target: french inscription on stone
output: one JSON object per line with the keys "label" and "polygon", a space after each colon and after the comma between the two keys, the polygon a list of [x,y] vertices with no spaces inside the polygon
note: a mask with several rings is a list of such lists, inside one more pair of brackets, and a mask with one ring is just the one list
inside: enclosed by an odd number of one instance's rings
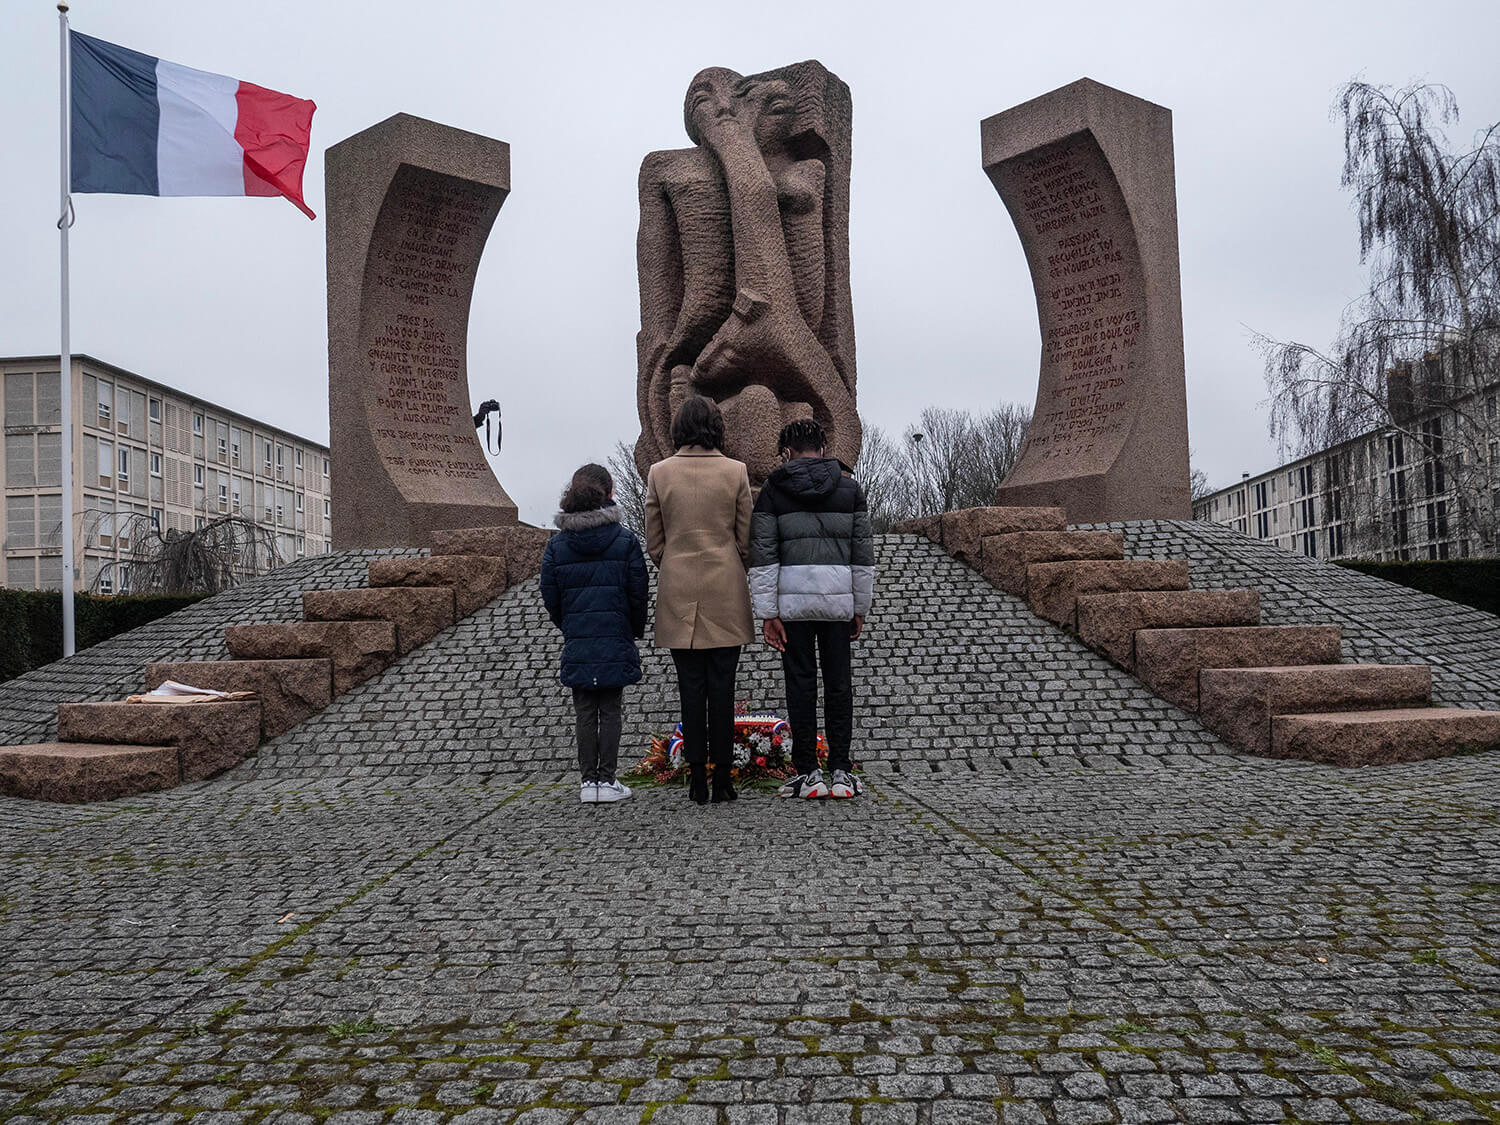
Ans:
{"label": "french inscription on stone", "polygon": [[396,475],[453,480],[478,480],[490,477],[490,469],[476,453],[472,432],[454,433],[454,419],[468,419],[468,394],[464,340],[453,332],[454,317],[465,323],[474,259],[468,254],[481,247],[498,206],[492,191],[467,185],[452,177],[406,169],[397,177],[420,182],[399,184],[379,219],[369,277],[372,300],[381,314],[369,321],[374,331],[365,352],[372,374],[379,376],[378,391],[369,413],[372,433],[386,452],[384,460]]}

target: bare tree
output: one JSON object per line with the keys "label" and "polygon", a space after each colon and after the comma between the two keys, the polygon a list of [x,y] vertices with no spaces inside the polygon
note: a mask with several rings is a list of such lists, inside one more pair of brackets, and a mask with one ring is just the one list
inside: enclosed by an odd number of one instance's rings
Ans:
{"label": "bare tree", "polygon": [[[110,535],[122,546],[129,543],[129,556],[104,562],[90,586],[97,593],[106,585],[118,592],[180,594],[216,594],[249,577],[281,564],[275,532],[240,516],[220,516],[191,531],[170,529],[163,532],[151,517],[140,513],[110,517]],[[91,536],[97,541],[102,527],[97,516]]]}
{"label": "bare tree", "polygon": [[621,511],[623,523],[645,541],[645,513],[646,485],[636,465],[634,454],[634,444],[617,440],[606,464],[615,484],[615,500]]}
{"label": "bare tree", "polygon": [[856,476],[864,484],[874,526],[879,531],[910,517],[993,504],[1000,484],[1018,459],[1031,411],[1015,404],[1005,404],[978,417],[967,411],[938,408],[924,409],[917,424],[908,427],[898,442],[877,427],[865,426],[865,439]]}
{"label": "bare tree", "polygon": [[[1500,124],[1481,130],[1467,150],[1452,151],[1444,130],[1460,118],[1456,98],[1446,87],[1419,83],[1398,90],[1357,81],[1344,86],[1334,108],[1344,121],[1345,157],[1341,183],[1354,195],[1359,225],[1361,262],[1370,265],[1369,290],[1346,309],[1338,334],[1329,348],[1256,336],[1265,357],[1273,437],[1303,455],[1330,448],[1374,430],[1386,430],[1392,443],[1388,471],[1396,469],[1398,445],[1408,464],[1437,463],[1459,500],[1456,518],[1472,521],[1483,539],[1492,539],[1497,466],[1492,443],[1500,439],[1493,404],[1500,344]],[[1405,506],[1405,485],[1389,487],[1388,504]]]}

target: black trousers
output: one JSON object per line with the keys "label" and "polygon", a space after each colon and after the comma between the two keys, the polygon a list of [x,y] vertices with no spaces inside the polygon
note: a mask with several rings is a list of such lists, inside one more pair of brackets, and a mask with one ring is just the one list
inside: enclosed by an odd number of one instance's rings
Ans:
{"label": "black trousers", "polygon": [[735,676],[740,653],[738,646],[707,649],[672,649],[671,653],[677,672],[683,735],[683,756],[689,763],[730,763],[733,758]]}
{"label": "black trousers", "polygon": [[573,688],[580,773],[582,781],[607,783],[615,781],[623,715],[623,688],[594,689]]}
{"label": "black trousers", "polygon": [[783,621],[787,643],[782,656],[792,737],[792,758],[799,775],[817,769],[818,665],[821,658],[824,693],[829,769],[849,770],[853,719],[853,701],[851,655],[851,621]]}

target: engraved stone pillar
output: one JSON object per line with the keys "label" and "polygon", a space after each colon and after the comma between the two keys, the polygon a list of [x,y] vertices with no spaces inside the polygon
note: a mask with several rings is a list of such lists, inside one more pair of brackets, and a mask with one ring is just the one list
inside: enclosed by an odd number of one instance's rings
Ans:
{"label": "engraved stone pillar", "polygon": [[1071,523],[1150,518],[1191,519],[1173,144],[1170,110],[1085,78],[982,121],[982,163],[1015,222],[1031,272],[1042,336],[1041,370],[1034,415],[1020,459],[999,490],[997,505],[1063,506]]}
{"label": "engraved stone pillar", "polygon": [[466,360],[467,326],[476,269],[492,225],[509,190],[509,147],[506,143],[400,113],[331,147],[326,153],[326,181],[330,431],[333,540],[335,549],[429,544],[433,530],[517,523],[517,509],[491,471],[473,427]]}

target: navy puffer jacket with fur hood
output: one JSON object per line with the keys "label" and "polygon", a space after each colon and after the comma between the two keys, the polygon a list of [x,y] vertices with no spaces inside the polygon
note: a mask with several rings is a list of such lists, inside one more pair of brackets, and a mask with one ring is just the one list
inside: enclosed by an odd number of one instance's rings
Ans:
{"label": "navy puffer jacket with fur hood", "polygon": [[640,681],[642,672],[635,640],[644,635],[648,612],[648,580],[643,551],[635,535],[620,524],[620,509],[611,503],[600,509],[574,513],[558,513],[554,521],[561,531],[549,540],[542,560],[540,583],[544,604],[551,619],[564,633],[560,678],[565,686],[593,689],[622,687]]}

